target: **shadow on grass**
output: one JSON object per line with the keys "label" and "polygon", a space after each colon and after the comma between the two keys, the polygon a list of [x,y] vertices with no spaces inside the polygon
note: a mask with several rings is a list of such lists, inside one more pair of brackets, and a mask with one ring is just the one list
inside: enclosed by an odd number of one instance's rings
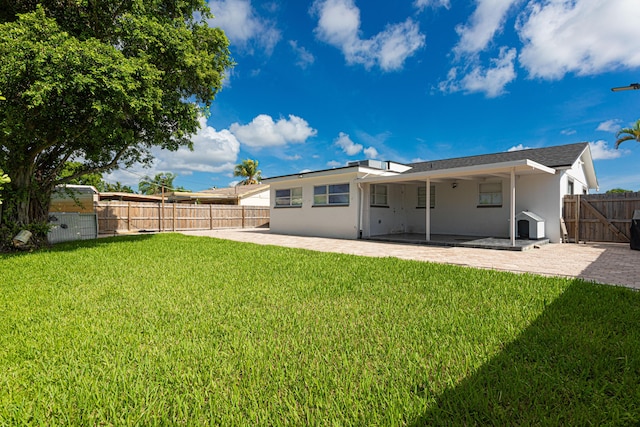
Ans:
{"label": "shadow on grass", "polygon": [[454,387],[445,391],[427,411],[412,424],[417,426],[428,425],[640,425],[640,292],[612,286],[597,285],[575,280],[563,295],[548,306],[542,315],[514,341],[510,343],[494,358]]}
{"label": "shadow on grass", "polygon": [[142,241],[147,240],[153,237],[153,234],[143,234],[139,235],[134,235],[107,237],[87,240],[81,240],[59,243],[33,251],[25,250],[26,251],[8,252],[0,253],[0,259],[7,259],[13,257],[25,256],[32,253],[43,252],[67,252],[85,248],[91,248],[117,244],[125,242]]}

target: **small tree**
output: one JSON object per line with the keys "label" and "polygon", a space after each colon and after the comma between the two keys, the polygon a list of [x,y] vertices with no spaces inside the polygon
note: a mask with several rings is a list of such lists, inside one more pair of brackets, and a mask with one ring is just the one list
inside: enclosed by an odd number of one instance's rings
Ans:
{"label": "small tree", "polygon": [[133,189],[130,186],[122,184],[122,183],[118,181],[114,184],[104,182],[104,191],[111,192],[135,193]]}
{"label": "small tree", "polygon": [[247,159],[242,161],[242,163],[235,165],[234,176],[242,177],[246,178],[244,180],[240,181],[239,185],[246,185],[255,184],[259,183],[262,179],[260,170],[258,170],[258,160]]}
{"label": "small tree", "polygon": [[622,142],[630,140],[635,140],[640,143],[640,119],[630,128],[624,128],[617,132],[616,137],[618,138],[615,146],[616,150]]}
{"label": "small tree", "polygon": [[155,175],[153,179],[147,176],[144,177],[139,183],[138,187],[141,194],[150,195],[158,194],[162,192],[164,187],[164,191],[170,190],[174,190],[173,186],[173,182],[177,175],[169,172],[162,172]]}

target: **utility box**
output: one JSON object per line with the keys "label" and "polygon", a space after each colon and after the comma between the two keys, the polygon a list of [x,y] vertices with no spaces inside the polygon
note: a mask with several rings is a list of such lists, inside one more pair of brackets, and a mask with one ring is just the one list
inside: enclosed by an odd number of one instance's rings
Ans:
{"label": "utility box", "polygon": [[631,224],[630,229],[630,248],[633,250],[640,250],[640,210],[635,210],[633,215]]}
{"label": "utility box", "polygon": [[98,223],[96,214],[71,213],[57,212],[51,212],[49,215],[49,224],[51,228],[47,236],[50,244],[70,241],[96,239],[98,235]]}
{"label": "utility box", "polygon": [[542,239],[545,235],[545,220],[531,211],[523,211],[515,216],[517,228],[517,236],[521,239]]}

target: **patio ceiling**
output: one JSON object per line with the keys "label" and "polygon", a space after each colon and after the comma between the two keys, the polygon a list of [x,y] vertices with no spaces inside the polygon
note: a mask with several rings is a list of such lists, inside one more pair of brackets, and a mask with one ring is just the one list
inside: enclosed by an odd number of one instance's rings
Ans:
{"label": "patio ceiling", "polygon": [[360,182],[371,183],[420,183],[425,182],[428,178],[432,182],[438,182],[456,180],[475,180],[494,177],[505,178],[510,178],[511,172],[514,171],[516,176],[536,174],[555,174],[556,170],[533,161],[527,159],[514,161],[456,168],[417,172],[413,173],[409,171],[401,174],[388,176],[370,176],[362,178]]}

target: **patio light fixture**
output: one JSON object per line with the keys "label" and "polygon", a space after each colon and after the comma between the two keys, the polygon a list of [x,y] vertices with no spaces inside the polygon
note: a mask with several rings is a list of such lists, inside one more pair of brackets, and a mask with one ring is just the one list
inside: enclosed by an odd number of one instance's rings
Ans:
{"label": "patio light fixture", "polygon": [[611,91],[616,92],[620,91],[633,90],[640,90],[640,83],[631,83],[631,84],[627,86],[617,87],[612,88]]}

